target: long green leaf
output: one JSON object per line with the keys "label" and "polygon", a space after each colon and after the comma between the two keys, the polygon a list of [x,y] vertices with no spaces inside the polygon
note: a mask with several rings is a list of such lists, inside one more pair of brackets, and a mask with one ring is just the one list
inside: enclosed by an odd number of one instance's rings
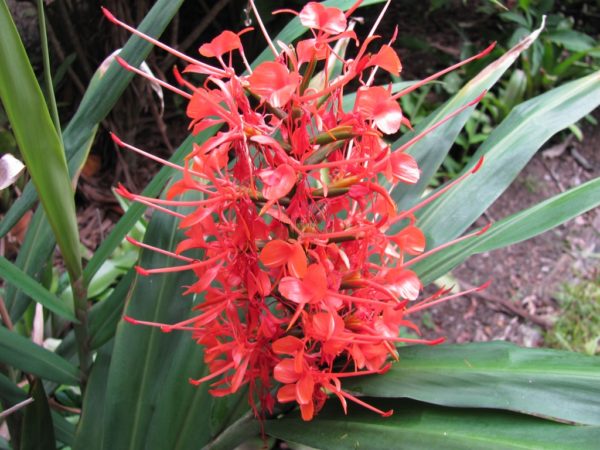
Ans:
{"label": "long green leaf", "polygon": [[349,406],[350,412],[346,417],[337,406],[329,405],[313,421],[306,423],[293,416],[267,422],[267,432],[274,437],[324,450],[352,449],[387,450],[435,449],[454,450],[474,450],[543,449],[547,450],[586,449],[596,448],[600,437],[600,427],[584,427],[555,423],[538,418],[512,413],[486,410],[450,408],[435,406],[404,400],[367,400],[384,410],[393,408],[395,412],[390,418],[383,418],[370,411]]}
{"label": "long green leaf", "polygon": [[398,350],[400,360],[385,375],[357,378],[344,385],[349,389],[359,391],[369,396],[384,397],[405,397],[445,406],[503,409],[559,419],[583,424],[600,426],[600,359],[571,352],[543,349],[526,349],[504,342],[486,342],[461,345],[419,346],[403,347]]}
{"label": "long green leaf", "polygon": [[489,230],[483,234],[461,242],[443,250],[420,262],[416,263],[413,268],[425,284],[431,282],[448,272],[473,254],[489,251],[517,243],[535,236],[553,228],[596,207],[600,206],[600,178],[597,178],[504,219],[493,224]]}
{"label": "long green leaf", "polygon": [[1,0],[0,5],[0,28],[1,32],[0,51],[0,96],[11,125],[22,156],[35,186],[63,256],[67,268],[73,279],[78,279],[82,270],[79,249],[79,237],[75,213],[74,194],[72,189],[62,145],[47,108],[46,103],[5,1]]}
{"label": "long green leaf", "polygon": [[48,309],[52,311],[66,319],[77,322],[73,312],[71,304],[66,304],[13,264],[5,258],[0,255],[0,277],[4,278],[20,288],[28,295]]}
{"label": "long green leaf", "polygon": [[101,347],[98,351],[88,382],[83,404],[83,412],[77,426],[74,449],[90,450],[103,448],[103,433],[105,413],[107,379],[110,365],[113,343],[114,342],[110,341]]}
{"label": "long green leaf", "polygon": [[24,337],[8,330],[4,327],[0,327],[0,362],[7,364],[28,373],[34,374],[41,378],[64,384],[73,385],[79,383],[79,370],[73,365],[59,356],[33,343]]}
{"label": "long green leaf", "polygon": [[12,381],[7,377],[4,374],[0,373],[0,398],[5,401],[11,405],[17,404],[22,401],[26,398],[26,394],[24,390],[20,388]]}
{"label": "long green leaf", "polygon": [[[400,186],[392,194],[400,209],[406,209],[417,203],[444,159],[470,115],[470,111],[465,111],[425,136],[410,147],[407,152],[415,157],[421,170],[421,176],[418,183],[412,186]],[[398,147],[441,120],[464,105],[474,100],[484,91],[490,89],[519,56],[524,51],[537,39],[541,29],[534,32],[508,51],[500,58],[489,65],[470,81],[451,99],[418,124],[413,133],[408,133],[394,143],[393,148]]]}
{"label": "long green leaf", "polygon": [[429,238],[430,245],[435,246],[453,239],[469,227],[509,185],[539,148],[553,135],[586,115],[600,104],[600,71],[588,76],[561,86],[522,104],[515,108],[509,115],[492,133],[473,158],[475,162],[482,156],[486,159],[479,171],[466,179],[430,205],[419,216],[419,225]]}
{"label": "long green leaf", "polygon": [[[48,224],[42,207],[38,207],[31,219],[26,232],[24,241],[16,258],[15,265],[21,270],[35,280],[39,280],[42,272],[49,259],[55,246],[55,240],[51,229]],[[6,305],[13,322],[17,322],[29,306],[31,301],[30,297],[17,286],[10,281],[12,280],[7,280],[6,295]]]}
{"label": "long green leaf", "polygon": [[21,441],[20,450],[56,449],[56,445],[54,433],[54,428],[51,414],[43,384],[39,379],[35,379],[32,384],[30,394],[34,401],[25,408],[23,423],[23,432],[21,436]]}
{"label": "long green leaf", "polygon": [[121,319],[125,301],[134,279],[135,274],[135,270],[130,270],[121,280],[108,298],[96,304],[90,311],[89,321],[90,325],[90,349],[96,349],[108,342],[114,336],[118,323]]}

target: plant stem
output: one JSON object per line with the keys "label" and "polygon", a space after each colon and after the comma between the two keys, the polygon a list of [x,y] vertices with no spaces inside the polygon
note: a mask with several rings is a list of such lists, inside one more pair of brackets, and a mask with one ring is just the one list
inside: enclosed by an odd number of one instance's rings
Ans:
{"label": "plant stem", "polygon": [[84,392],[91,367],[92,360],[89,343],[88,308],[87,299],[87,287],[80,272],[79,276],[74,277],[70,273],[71,285],[73,294],[75,315],[80,323],[74,325],[74,330],[77,343],[77,347],[80,369],[82,373],[81,386],[82,392]]}

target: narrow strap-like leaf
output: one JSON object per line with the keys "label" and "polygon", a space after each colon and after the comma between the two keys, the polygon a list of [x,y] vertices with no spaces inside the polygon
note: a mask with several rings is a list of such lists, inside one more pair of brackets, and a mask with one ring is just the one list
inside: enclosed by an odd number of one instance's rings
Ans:
{"label": "narrow strap-like leaf", "polygon": [[21,289],[29,296],[49,310],[52,311],[66,319],[74,322],[78,322],[72,311],[72,304],[67,304],[51,293],[41,285],[5,258],[0,255],[0,276]]}
{"label": "narrow strap-like leaf", "polygon": [[64,384],[73,385],[79,383],[79,371],[74,365],[57,355],[35,344],[29,340],[15,332],[10,331],[4,327],[0,327],[0,362],[12,366],[25,372],[33,374],[45,379]]}

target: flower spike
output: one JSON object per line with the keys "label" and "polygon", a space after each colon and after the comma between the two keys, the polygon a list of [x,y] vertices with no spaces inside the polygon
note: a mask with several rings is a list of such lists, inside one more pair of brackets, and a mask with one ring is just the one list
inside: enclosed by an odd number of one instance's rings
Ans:
{"label": "flower spike", "polygon": [[[387,86],[371,86],[378,68],[397,76],[403,67],[392,45],[397,33],[378,49],[372,50],[378,38],[376,30],[391,1],[387,1],[367,37],[360,42],[353,29],[355,22],[349,18],[362,2],[358,0],[346,11],[310,1],[294,13],[312,36],[297,43],[272,43],[253,0],[249,4],[274,57],[252,69],[246,59],[240,32],[226,31],[199,48],[200,56],[216,60],[217,68],[179,52],[129,26],[103,8],[106,19],[180,58],[188,67],[173,71],[177,87],[148,75],[117,56],[119,65],[172,91],[186,101],[191,135],[220,126],[219,131],[201,142],[197,138],[180,165],[166,160],[111,135],[116,146],[136,153],[174,170],[174,179],[162,198],[151,198],[117,186],[114,191],[125,198],[175,217],[184,237],[174,249],[161,249],[129,237],[129,244],[170,258],[166,267],[134,267],[139,276],[189,272],[191,281],[183,294],[202,294],[190,317],[173,324],[161,323],[123,316],[128,325],[156,327],[163,332],[187,332],[202,347],[208,374],[188,381],[193,385],[207,384],[210,395],[224,397],[248,386],[250,407],[261,421],[273,412],[275,401],[296,403],[303,420],[313,420],[329,396],[338,398],[345,412],[352,402],[385,417],[391,415],[343,389],[346,378],[385,374],[393,363],[402,365],[396,345],[440,345],[445,338],[424,339],[410,315],[485,288],[487,284],[454,294],[444,288],[423,299],[424,286],[412,266],[449,246],[484,234],[489,225],[431,249],[414,213],[481,169],[483,158],[464,173],[407,210],[399,211],[390,193],[401,184],[417,184],[421,173],[417,160],[409,152],[413,144],[480,102],[485,91],[394,150],[385,139],[410,124],[397,99],[455,68],[488,54],[491,47],[396,94]],[[360,85],[353,105],[344,106],[347,86]],[[247,73],[238,74],[232,63],[232,55],[239,53]],[[345,58],[343,49],[352,39],[358,45],[354,58]],[[187,77],[191,72],[203,78],[200,84]],[[404,337],[403,330],[414,332],[416,337]]]}

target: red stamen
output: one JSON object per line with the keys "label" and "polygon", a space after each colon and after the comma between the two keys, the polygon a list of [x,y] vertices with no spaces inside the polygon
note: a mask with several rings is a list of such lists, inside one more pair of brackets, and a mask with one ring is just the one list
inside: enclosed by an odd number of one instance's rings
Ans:
{"label": "red stamen", "polygon": [[189,382],[191,384],[197,386],[222,374],[235,367],[235,362],[230,362],[230,363],[224,366],[220,369],[204,377],[197,380],[191,379],[190,377]]}
{"label": "red stamen", "polygon": [[392,98],[395,99],[399,98],[415,90],[447,73],[452,71],[470,62],[484,57],[492,51],[496,44],[496,42],[494,42],[480,53],[460,62],[441,71],[436,73],[413,85],[393,95]]}
{"label": "red stamen", "polygon": [[[156,247],[140,242],[129,236],[125,236],[126,240],[130,243],[138,247],[146,249],[168,256],[188,262],[196,261],[194,259],[187,257]],[[146,272],[142,275],[148,275]]]}
{"label": "red stamen", "polygon": [[198,65],[204,68],[206,71],[215,75],[226,75],[221,69],[216,68],[190,57],[143,33],[116,18],[109,10],[102,6],[101,9],[106,18],[113,23],[120,26],[135,35],[149,42],[175,56],[189,63]]}
{"label": "red stamen", "polygon": [[144,275],[179,272],[183,271],[196,269],[210,264],[223,258],[219,255],[204,261],[200,261],[193,263],[185,265],[167,267],[151,269],[144,269],[140,267],[139,271],[140,270],[144,270]]}
{"label": "red stamen", "polygon": [[403,267],[407,267],[412,265],[446,248],[473,237],[481,235],[487,231],[490,227],[492,223],[489,223],[481,229],[469,234],[460,237],[451,241],[445,243],[418,256],[403,264]]}
{"label": "red stamen", "polygon": [[127,70],[137,74],[138,75],[153,82],[157,83],[161,86],[189,100],[192,96],[188,93],[177,88],[164,81],[157,78],[129,64],[129,63],[119,56],[114,57],[120,65]]}
{"label": "red stamen", "polygon": [[490,284],[492,280],[488,280],[487,282],[480,286],[476,287],[454,294],[431,301],[425,302],[425,301],[417,303],[417,304],[405,310],[405,314],[410,314],[439,304],[468,294],[474,292],[478,292],[487,288]]}

